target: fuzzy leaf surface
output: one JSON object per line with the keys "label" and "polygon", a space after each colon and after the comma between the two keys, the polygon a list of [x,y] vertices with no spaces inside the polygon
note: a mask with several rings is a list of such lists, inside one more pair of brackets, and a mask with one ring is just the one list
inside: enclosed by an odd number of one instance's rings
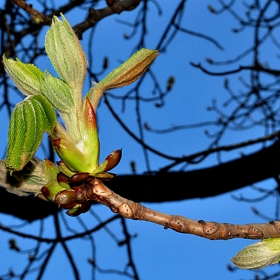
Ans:
{"label": "fuzzy leaf surface", "polygon": [[79,41],[69,23],[62,14],[62,22],[54,15],[53,20],[51,27],[48,31],[45,40],[45,47],[47,54],[50,59],[52,64],[56,71],[63,80],[70,85],[73,91],[74,95],[74,99],[78,107],[80,104],[81,98],[83,85],[86,74],[87,63],[84,52],[79,42]]}
{"label": "fuzzy leaf surface", "polygon": [[52,106],[44,96],[40,95],[34,95],[27,98],[23,101],[17,104],[11,115],[9,128],[7,153],[5,163],[7,168],[11,171],[17,171],[22,170],[29,160],[33,157],[41,142],[43,137],[43,133],[47,132],[51,133],[56,124],[56,115]]}
{"label": "fuzzy leaf surface", "polygon": [[55,108],[62,112],[70,112],[68,111],[74,109],[74,102],[72,94],[71,87],[66,83],[62,80],[51,75],[46,75],[44,79],[43,81],[42,79],[41,89],[43,94]]}
{"label": "fuzzy leaf surface", "polygon": [[111,72],[101,81],[97,85],[98,89],[100,87],[107,90],[124,86],[131,84],[135,81],[143,74],[158,55],[160,53],[156,50],[152,50],[143,48],[134,54],[126,61],[117,68]]}
{"label": "fuzzy leaf surface", "polygon": [[5,70],[9,75],[17,87],[24,95],[29,96],[37,94],[41,93],[40,92],[40,85],[41,81],[44,77],[45,76],[43,72],[33,64],[28,64],[22,63],[19,59],[15,60],[11,59],[7,59],[4,55],[3,57],[3,61],[5,69]]}
{"label": "fuzzy leaf surface", "polygon": [[232,258],[232,262],[238,267],[244,269],[260,269],[272,264],[277,264],[280,260],[280,238],[268,238],[261,241],[246,247],[242,250],[238,252],[236,256]]}

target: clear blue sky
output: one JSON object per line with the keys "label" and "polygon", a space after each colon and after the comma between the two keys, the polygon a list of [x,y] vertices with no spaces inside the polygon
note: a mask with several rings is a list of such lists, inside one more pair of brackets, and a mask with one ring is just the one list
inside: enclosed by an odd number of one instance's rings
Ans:
{"label": "clear blue sky", "polygon": [[[153,103],[142,106],[143,122],[147,121],[154,128],[162,129],[175,125],[196,123],[202,121],[215,120],[216,114],[205,109],[215,97],[220,105],[229,97],[223,88],[223,78],[208,77],[190,66],[189,62],[203,62],[206,57],[221,60],[235,57],[245,46],[249,46],[252,40],[251,36],[247,33],[236,36],[231,33],[231,29],[236,27],[234,20],[228,15],[214,16],[207,11],[208,1],[198,1],[192,0],[187,2],[182,26],[190,30],[200,32],[213,37],[224,47],[224,51],[219,50],[211,43],[199,38],[179,33],[166,53],[160,54],[151,68],[157,73],[162,88],[171,74],[175,77],[175,86],[165,100],[165,106],[157,110]],[[132,240],[133,255],[141,279],[229,279],[253,279],[253,272],[240,270],[231,273],[227,269],[230,259],[245,246],[251,244],[251,240],[210,241],[199,237],[180,234],[170,230],[165,230],[160,226],[145,222],[135,221],[127,221],[130,233],[138,236]],[[273,217],[275,207],[273,198],[260,204],[253,204],[238,202],[231,197],[241,195],[254,198],[258,194],[249,188],[245,188],[236,192],[202,200],[196,199],[178,202],[145,205],[156,210],[172,214],[178,214],[193,219],[202,219],[206,221],[236,223],[265,222],[251,212],[251,207],[255,206],[268,216]],[[130,41],[123,40],[123,34],[132,32],[129,27],[117,23],[116,19],[132,21],[139,10],[110,17],[98,23],[92,46],[94,55],[94,71],[101,70],[103,56],[110,54],[108,72],[132,55],[133,43],[137,42],[139,33]],[[123,159],[115,171],[118,175],[131,173],[129,164],[132,159],[136,161],[138,173],[146,172],[146,168],[142,149],[130,139],[111,116],[103,103],[98,111],[101,147],[101,160],[114,149],[123,148]],[[204,134],[204,129],[184,130],[171,134],[161,135],[146,133],[145,140],[153,147],[172,155],[187,155],[205,149],[209,141]],[[124,265],[126,255],[124,249],[117,246],[103,229],[95,235],[96,255],[98,264],[104,269],[119,268]],[[148,33],[145,43],[145,47],[153,49],[174,8],[176,1],[160,1],[162,6],[162,16],[158,18],[156,6],[149,4],[148,23]],[[51,260],[45,279],[70,279],[71,270],[65,262],[65,255],[57,250],[56,257]],[[90,257],[89,244],[80,240],[69,245],[81,269],[82,279],[87,279],[91,269],[86,260]],[[5,265],[5,270],[0,266],[0,275],[9,267],[23,266],[26,260],[13,251],[7,250],[9,235],[1,233],[0,247],[9,265]],[[239,133],[227,133],[221,144],[231,144],[264,135],[262,129]],[[127,102],[124,114],[119,109],[119,115],[137,135],[138,131],[136,125],[135,104]],[[108,209],[100,205],[93,207],[93,211],[104,220],[114,214]],[[151,168],[155,171],[169,162],[150,154]],[[73,26],[82,20],[84,15],[80,13],[65,15]],[[45,225],[45,236],[53,236],[52,220],[48,218]],[[1,223],[9,225],[19,223],[15,218],[1,215]],[[117,275],[104,275],[97,273],[95,279],[127,279]],[[89,228],[98,223],[86,213],[82,218]],[[217,164],[215,157],[211,157],[195,168]],[[108,228],[121,237],[119,222],[115,222]],[[38,231],[39,223],[26,226],[24,231],[34,233]],[[7,124],[0,127],[3,148],[7,133]],[[145,87],[141,88],[141,94],[148,96],[152,89],[148,81]],[[24,249],[30,248],[31,244],[26,240],[18,239],[19,246]],[[38,65],[41,69],[51,69],[49,62],[41,59]],[[230,81],[237,91],[242,87],[236,76]],[[224,161],[237,157],[240,150],[235,153],[223,154]],[[275,186],[272,180],[257,185],[271,189]],[[83,38],[82,44],[86,50],[90,32],[86,32]],[[78,228],[76,220],[65,215],[68,224]],[[122,95],[127,89],[120,89],[111,93]],[[276,265],[266,270],[268,272],[276,271],[280,266]],[[200,186],[188,186],[186,182],[180,182],[180,187],[202,187]],[[270,60],[274,53],[269,53],[263,60]],[[121,109],[121,103],[114,103],[116,107]],[[213,0],[211,4],[218,6],[218,1]],[[105,5],[101,0],[100,7]],[[89,89],[86,83],[85,92]],[[34,279],[32,273],[29,279]]]}

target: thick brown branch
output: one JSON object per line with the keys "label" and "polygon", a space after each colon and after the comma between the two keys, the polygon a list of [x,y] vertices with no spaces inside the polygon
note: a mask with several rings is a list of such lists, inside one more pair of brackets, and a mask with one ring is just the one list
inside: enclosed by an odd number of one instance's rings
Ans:
{"label": "thick brown branch", "polygon": [[[219,165],[208,168],[200,169],[187,172],[181,172],[159,173],[155,175],[124,175],[118,176],[107,184],[113,191],[126,198],[137,202],[163,202],[183,200],[194,198],[204,198],[218,195],[232,191],[261,181],[270,178],[278,176],[280,168],[279,167],[280,150],[279,143],[276,143],[259,151]],[[0,188],[0,212],[10,214],[31,221],[47,216],[57,210],[52,204],[40,200],[31,196],[25,197],[21,197],[11,194]],[[176,191],[170,192],[170,188],[176,188]]]}
{"label": "thick brown branch", "polygon": [[166,229],[170,228],[178,232],[183,233],[192,234],[213,240],[221,239],[225,240],[235,238],[258,239],[273,237],[280,237],[280,222],[272,222],[261,224],[257,224],[235,225],[226,223],[208,222],[201,220],[198,221],[180,216],[171,215],[163,213],[147,208],[140,204],[124,198],[118,195],[108,188],[99,180],[94,181],[93,193],[92,197],[97,201],[109,207],[113,212],[118,213],[127,218],[137,220],[142,220],[162,225]]}

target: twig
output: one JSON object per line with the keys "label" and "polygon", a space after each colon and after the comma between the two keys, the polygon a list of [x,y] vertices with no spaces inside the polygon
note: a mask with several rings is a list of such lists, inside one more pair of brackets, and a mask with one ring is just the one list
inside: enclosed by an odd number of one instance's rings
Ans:
{"label": "twig", "polygon": [[247,224],[243,225],[213,222],[206,222],[202,220],[194,220],[176,215],[171,215],[163,213],[147,208],[140,204],[124,198],[118,195],[108,188],[99,180],[95,179],[92,184],[92,198],[97,201],[109,207],[113,213],[118,213],[127,219],[142,220],[158,224],[164,226],[164,230],[169,228],[181,233],[192,234],[212,240],[216,240],[221,239],[226,240],[234,238],[257,239],[261,239],[271,237],[280,237],[280,221],[272,221],[268,223],[258,224]]}
{"label": "twig", "polygon": [[50,25],[51,23],[51,18],[41,13],[35,9],[33,8],[31,4],[27,4],[25,1],[21,0],[12,0],[13,3],[24,10],[29,14],[30,14],[35,23],[39,24],[43,24]]}

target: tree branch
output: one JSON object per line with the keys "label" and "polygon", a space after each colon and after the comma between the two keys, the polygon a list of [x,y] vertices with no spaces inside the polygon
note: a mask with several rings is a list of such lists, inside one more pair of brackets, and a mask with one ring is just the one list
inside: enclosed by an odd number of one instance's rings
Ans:
{"label": "tree branch", "polygon": [[273,75],[274,76],[278,76],[280,75],[280,71],[278,70],[273,69],[269,68],[266,68],[261,65],[244,66],[240,66],[237,68],[233,70],[218,72],[214,72],[210,71],[203,67],[200,63],[196,63],[190,62],[191,66],[192,66],[199,69],[203,72],[209,75],[214,76],[223,76],[238,73],[244,70],[253,71],[257,71],[262,72]]}
{"label": "tree branch", "polygon": [[33,8],[31,4],[27,4],[25,1],[21,0],[10,0],[19,7],[26,11],[27,13],[31,15],[34,22],[38,24],[41,23],[48,25],[52,24],[51,23],[51,18],[41,13],[37,10]]}
{"label": "tree branch", "polygon": [[113,213],[118,213],[126,218],[137,220],[142,220],[158,224],[164,226],[164,230],[170,228],[177,232],[196,235],[213,240],[221,239],[226,240],[234,238],[257,239],[261,239],[271,237],[280,237],[280,221],[261,224],[257,224],[235,225],[226,223],[208,222],[201,220],[194,220],[180,216],[166,214],[147,208],[140,204],[124,198],[118,195],[108,188],[99,180],[94,180],[92,190],[92,198],[110,208]]}
{"label": "tree branch", "polygon": [[90,9],[89,12],[88,16],[85,21],[82,22],[73,27],[78,38],[81,38],[83,33],[90,28],[94,26],[99,21],[104,18],[113,14],[119,14],[124,11],[129,11],[134,9],[138,6],[141,1],[142,0],[125,0],[121,1],[116,1],[116,3],[110,7],[108,7],[96,10],[94,9]]}
{"label": "tree branch", "polygon": [[[218,195],[239,189],[264,180],[278,176],[280,168],[279,164],[280,152],[279,141],[267,148],[264,148],[257,152],[247,155],[242,156],[237,159],[211,167],[185,172],[180,172],[158,173],[155,175],[126,175],[118,176],[113,180],[107,183],[108,187],[120,195],[137,202],[158,202],[177,201],[194,198],[204,198]],[[164,188],[164,186],[177,186],[176,191],[170,192],[169,188]],[[134,185],[136,181],[137,183],[138,188]]]}
{"label": "tree branch", "polygon": [[[219,165],[207,168],[184,172],[173,172],[167,173],[161,172],[154,175],[122,175],[118,176],[113,180],[107,183],[108,187],[120,195],[136,202],[160,202],[177,201],[195,198],[204,198],[218,195],[239,189],[246,186],[271,178],[278,176],[280,168],[279,164],[280,152],[279,142],[277,141],[268,148],[264,148],[259,151]],[[6,192],[4,188],[0,188],[0,212],[12,215],[30,221],[43,218],[59,210],[51,203],[46,202],[36,197],[30,196],[22,197]],[[169,188],[164,188],[164,186],[175,186],[180,184],[176,191],[170,192]],[[0,184],[5,187],[2,177]],[[139,187],[136,188],[135,181]],[[212,186],[206,188],[203,186]]]}

